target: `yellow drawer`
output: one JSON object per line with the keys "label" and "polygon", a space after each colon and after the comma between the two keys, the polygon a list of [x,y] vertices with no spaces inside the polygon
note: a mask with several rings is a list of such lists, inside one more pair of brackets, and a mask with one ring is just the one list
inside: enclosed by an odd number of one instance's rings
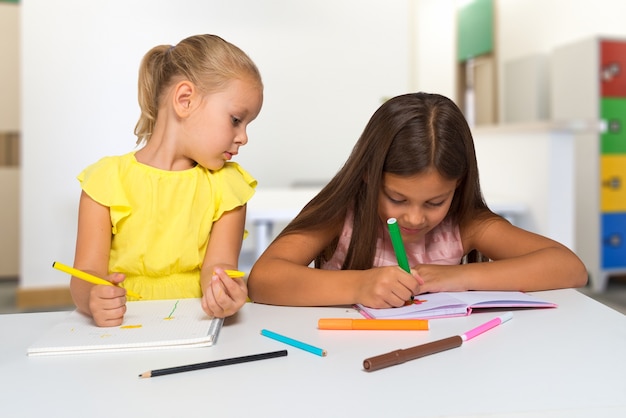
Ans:
{"label": "yellow drawer", "polygon": [[621,212],[626,211],[626,154],[610,155],[601,155],[600,169],[601,181],[601,212]]}

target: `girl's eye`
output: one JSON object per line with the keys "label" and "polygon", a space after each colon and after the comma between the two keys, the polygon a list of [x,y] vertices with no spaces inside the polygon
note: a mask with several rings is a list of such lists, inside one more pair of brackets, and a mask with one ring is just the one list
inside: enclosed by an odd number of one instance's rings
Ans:
{"label": "girl's eye", "polygon": [[239,118],[233,116],[232,115],[231,120],[234,126],[238,125],[241,121]]}
{"label": "girl's eye", "polygon": [[395,204],[401,204],[405,202],[405,200],[403,199],[395,199],[390,196],[387,196],[390,201]]}
{"label": "girl's eye", "polygon": [[442,202],[428,202],[427,204],[432,207],[439,207],[443,205],[444,203],[444,201],[440,201]]}

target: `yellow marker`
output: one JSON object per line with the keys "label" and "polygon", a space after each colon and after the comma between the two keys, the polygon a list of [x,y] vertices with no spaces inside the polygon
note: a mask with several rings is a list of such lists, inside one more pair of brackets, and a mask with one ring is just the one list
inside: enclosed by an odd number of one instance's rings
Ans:
{"label": "yellow marker", "polygon": [[245,275],[245,273],[237,270],[225,270],[226,273],[229,277],[234,278],[244,277]]}
{"label": "yellow marker", "polygon": [[[91,283],[99,285],[106,285],[115,286],[115,284],[103,279],[82,271],[68,266],[63,264],[59,262],[53,262],[52,267],[69,274],[73,276]],[[137,299],[142,299],[141,296],[127,289],[127,295]]]}

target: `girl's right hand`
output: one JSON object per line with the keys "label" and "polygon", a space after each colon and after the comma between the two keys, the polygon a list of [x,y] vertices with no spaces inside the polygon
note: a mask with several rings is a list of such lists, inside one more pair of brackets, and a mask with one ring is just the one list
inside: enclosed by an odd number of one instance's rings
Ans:
{"label": "girl's right hand", "polygon": [[367,276],[357,290],[357,302],[369,307],[376,308],[386,308],[403,306],[413,295],[419,294],[420,287],[423,283],[419,276],[408,273],[398,266],[389,266],[385,267],[377,267],[362,272]]}
{"label": "girl's right hand", "polygon": [[[95,285],[90,289],[89,306],[91,314],[97,326],[104,327],[110,327],[122,325],[123,318],[126,311],[126,289],[117,286],[99,285]],[[107,277],[107,280],[117,285],[125,279],[125,275],[121,273],[113,273]]]}

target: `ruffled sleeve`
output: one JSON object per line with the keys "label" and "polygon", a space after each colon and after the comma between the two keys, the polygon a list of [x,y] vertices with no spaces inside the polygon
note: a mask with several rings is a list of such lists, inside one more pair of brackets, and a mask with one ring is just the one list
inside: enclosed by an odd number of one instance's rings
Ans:
{"label": "ruffled sleeve", "polygon": [[123,164],[120,157],[105,157],[97,162],[89,166],[76,177],[81,184],[82,190],[94,200],[100,204],[109,208],[112,225],[112,233],[117,233],[117,224],[131,213],[131,206],[122,186],[121,179],[121,174]]}
{"label": "ruffled sleeve", "polygon": [[257,182],[251,175],[238,164],[234,162],[228,162],[222,169],[212,172],[217,183],[215,189],[218,194],[216,197],[216,209],[214,213],[213,220],[215,222],[226,212],[238,207],[245,205],[251,198],[254,195]]}

